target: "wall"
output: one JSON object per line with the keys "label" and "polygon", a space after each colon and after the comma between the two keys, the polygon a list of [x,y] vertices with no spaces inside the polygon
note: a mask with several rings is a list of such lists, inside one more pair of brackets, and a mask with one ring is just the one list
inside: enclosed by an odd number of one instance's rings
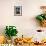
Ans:
{"label": "wall", "polygon": [[[39,7],[42,5],[46,5],[46,0],[0,0],[0,33],[2,34],[3,33],[4,35],[4,30],[6,25],[15,25],[17,27],[18,31],[19,31],[18,36],[21,36],[23,34],[25,36],[31,36],[31,34],[36,34],[36,29],[42,29],[46,30],[45,28],[43,28],[39,27],[38,23],[36,22],[35,17],[36,15],[41,13],[41,11]],[[22,16],[14,16],[14,6],[16,6],[19,5],[21,6],[22,4]]]}

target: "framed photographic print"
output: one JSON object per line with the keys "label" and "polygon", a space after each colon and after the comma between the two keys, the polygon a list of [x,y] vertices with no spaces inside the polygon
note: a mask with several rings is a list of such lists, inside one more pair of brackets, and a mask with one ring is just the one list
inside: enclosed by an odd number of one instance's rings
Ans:
{"label": "framed photographic print", "polygon": [[22,6],[14,6],[14,16],[22,16]]}

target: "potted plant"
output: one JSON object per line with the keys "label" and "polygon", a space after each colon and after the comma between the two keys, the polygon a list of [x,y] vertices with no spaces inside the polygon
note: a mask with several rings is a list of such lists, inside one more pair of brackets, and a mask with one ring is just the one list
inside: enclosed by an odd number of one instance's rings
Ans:
{"label": "potted plant", "polygon": [[41,26],[46,27],[46,14],[42,14],[35,17],[37,18],[35,19],[39,20],[39,21],[41,25]]}
{"label": "potted plant", "polygon": [[[17,30],[15,26],[6,26],[5,33],[9,40],[11,41],[12,36],[17,36],[18,31]],[[8,42],[9,42],[9,41],[8,40]]]}
{"label": "potted plant", "polygon": [[46,27],[46,6],[42,6],[40,7],[42,11],[42,14],[36,16],[36,19],[39,20],[40,23],[42,27]]}

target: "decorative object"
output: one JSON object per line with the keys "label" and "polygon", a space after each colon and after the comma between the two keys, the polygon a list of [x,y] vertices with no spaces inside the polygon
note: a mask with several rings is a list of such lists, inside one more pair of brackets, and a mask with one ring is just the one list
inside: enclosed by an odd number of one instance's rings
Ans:
{"label": "decorative object", "polygon": [[6,32],[5,33],[7,37],[8,37],[7,42],[10,43],[12,39],[12,36],[17,36],[18,31],[17,30],[15,26],[6,26],[6,30],[5,28]]}
{"label": "decorative object", "polygon": [[40,21],[40,24],[44,27],[46,27],[46,14],[43,14],[39,15],[35,18]]}
{"label": "decorative object", "polygon": [[5,28],[6,32],[5,31],[6,37],[7,35],[10,39],[12,36],[16,36],[18,32],[15,26],[6,26],[6,30]]}
{"label": "decorative object", "polygon": [[42,6],[39,8],[41,8],[43,13],[37,16],[36,17],[37,20],[39,20],[40,24],[42,27],[46,27],[46,6]]}
{"label": "decorative object", "polygon": [[22,6],[14,6],[14,16],[22,16]]}

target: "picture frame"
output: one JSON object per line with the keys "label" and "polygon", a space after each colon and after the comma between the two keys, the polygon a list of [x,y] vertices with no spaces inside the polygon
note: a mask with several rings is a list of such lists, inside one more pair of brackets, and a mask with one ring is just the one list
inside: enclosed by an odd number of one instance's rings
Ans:
{"label": "picture frame", "polygon": [[22,16],[22,6],[14,6],[14,16]]}

